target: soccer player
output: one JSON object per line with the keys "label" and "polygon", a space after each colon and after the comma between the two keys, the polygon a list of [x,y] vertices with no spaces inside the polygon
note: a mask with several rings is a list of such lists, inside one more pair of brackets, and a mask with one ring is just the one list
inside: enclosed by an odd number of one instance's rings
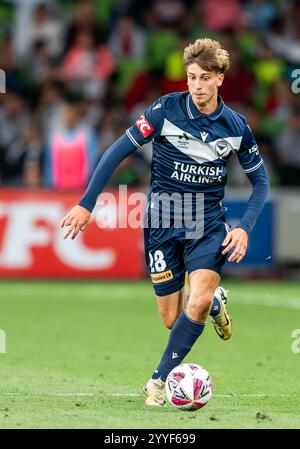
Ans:
{"label": "soccer player", "polygon": [[[229,67],[229,54],[218,42],[210,39],[198,39],[184,50],[183,61],[187,75],[188,91],[166,95],[155,101],[127,131],[105,152],[81,201],[63,218],[61,226],[69,226],[64,238],[75,238],[78,232],[86,229],[98,196],[102,191],[113,172],[123,159],[147,142],[153,140],[153,155],[151,185],[144,232],[146,261],[155,291],[159,313],[165,326],[171,329],[168,342],[161,359],[151,378],[144,387],[147,405],[164,406],[164,385],[168,373],[183,360],[203,331],[209,315],[219,336],[226,341],[231,337],[232,329],[231,320],[226,309],[228,294],[219,284],[223,266],[227,258],[231,262],[240,263],[246,253],[248,237],[265,203],[269,187],[267,175],[254,137],[244,117],[226,106],[218,94],[218,88],[223,84],[224,74]],[[230,230],[225,221],[226,209],[222,203],[227,176],[226,163],[235,152],[243,169],[252,184],[252,190],[247,209],[234,229]],[[188,301],[184,294],[185,272],[188,273],[190,292]],[[170,226],[164,226],[164,218],[169,210],[171,215]],[[178,217],[183,212],[189,218],[178,226]],[[166,207],[163,200],[172,198],[172,207]]]}

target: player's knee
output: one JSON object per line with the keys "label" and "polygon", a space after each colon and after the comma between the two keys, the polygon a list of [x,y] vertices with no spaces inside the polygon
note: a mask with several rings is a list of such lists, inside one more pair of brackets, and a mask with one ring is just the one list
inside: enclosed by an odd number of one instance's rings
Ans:
{"label": "player's knee", "polygon": [[188,311],[192,312],[193,316],[195,312],[199,313],[206,314],[209,312],[212,304],[213,298],[213,296],[207,293],[203,294],[197,294],[191,295],[188,303],[187,310]]}

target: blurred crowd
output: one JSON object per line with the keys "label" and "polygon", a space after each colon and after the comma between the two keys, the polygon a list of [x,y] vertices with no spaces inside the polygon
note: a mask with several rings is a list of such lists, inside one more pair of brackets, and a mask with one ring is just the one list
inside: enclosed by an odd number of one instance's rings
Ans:
{"label": "blurred crowd", "polygon": [[[231,67],[220,90],[220,94],[228,105],[245,115],[255,134],[273,186],[300,186],[300,96],[298,92],[300,85],[300,0],[151,0],[144,2],[133,0],[2,0],[0,4],[0,67],[6,73],[6,94],[0,94],[0,186],[48,187],[68,189],[85,187],[101,155],[156,98],[170,92],[186,90],[186,77],[181,61],[183,49],[197,38],[210,37],[218,39],[230,53]],[[151,158],[151,145],[146,145],[123,162],[110,182],[110,186],[125,184],[134,187],[147,185],[150,176]],[[230,186],[247,186],[247,181],[236,160],[232,158],[229,177]]]}

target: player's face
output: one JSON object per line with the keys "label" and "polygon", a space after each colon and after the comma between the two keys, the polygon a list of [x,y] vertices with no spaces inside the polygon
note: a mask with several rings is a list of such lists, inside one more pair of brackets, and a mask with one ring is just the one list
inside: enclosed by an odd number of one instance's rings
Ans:
{"label": "player's face", "polygon": [[218,87],[221,86],[224,78],[224,74],[218,74],[214,72],[210,72],[203,70],[198,64],[194,63],[187,67],[187,83],[189,91],[192,97],[194,103],[199,107],[204,107],[209,105],[210,103],[217,102]]}

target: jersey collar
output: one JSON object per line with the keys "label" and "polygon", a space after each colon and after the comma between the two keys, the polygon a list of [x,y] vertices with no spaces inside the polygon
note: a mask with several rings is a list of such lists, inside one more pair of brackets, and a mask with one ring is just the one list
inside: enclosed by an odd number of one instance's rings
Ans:
{"label": "jersey collar", "polygon": [[199,111],[194,103],[190,94],[188,94],[186,98],[186,106],[188,115],[190,119],[203,118],[208,118],[211,120],[215,120],[222,114],[224,107],[224,103],[221,97],[219,95],[218,98],[218,106],[216,110],[213,113],[209,114],[204,114]]}

